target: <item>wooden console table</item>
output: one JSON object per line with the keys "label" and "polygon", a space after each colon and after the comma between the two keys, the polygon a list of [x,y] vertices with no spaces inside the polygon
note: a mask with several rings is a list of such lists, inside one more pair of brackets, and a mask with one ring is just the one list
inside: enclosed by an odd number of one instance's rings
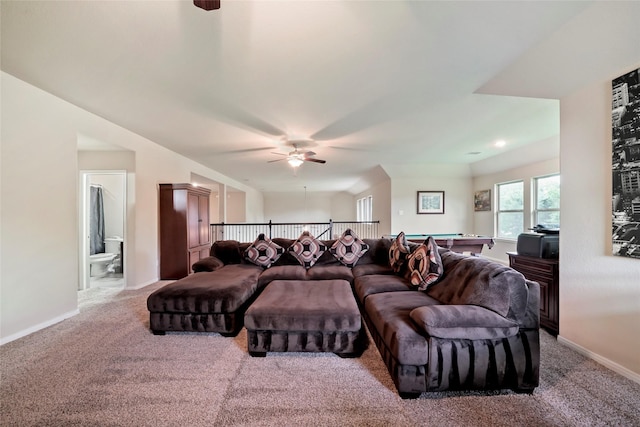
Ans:
{"label": "wooden console table", "polygon": [[540,285],[540,324],[554,336],[558,336],[559,326],[559,261],[556,259],[545,259],[526,256],[512,252],[508,252],[510,267],[522,273],[528,280],[537,281]]}

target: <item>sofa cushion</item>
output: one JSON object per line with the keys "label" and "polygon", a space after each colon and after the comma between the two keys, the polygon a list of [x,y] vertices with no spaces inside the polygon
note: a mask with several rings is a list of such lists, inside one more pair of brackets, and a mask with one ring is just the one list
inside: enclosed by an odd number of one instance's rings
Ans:
{"label": "sofa cushion", "polygon": [[362,238],[363,242],[369,246],[369,250],[360,257],[357,266],[369,264],[376,264],[384,266],[389,266],[389,249],[391,245],[391,239],[381,238]]}
{"label": "sofa cushion", "polygon": [[353,276],[352,269],[343,265],[319,265],[317,264],[306,270],[306,280],[329,280],[340,279],[347,280],[350,284],[353,280]]}
{"label": "sofa cushion", "polygon": [[284,253],[274,262],[272,266],[281,265],[294,265],[299,266],[300,264],[298,260],[288,250],[289,247],[292,246],[296,239],[276,238],[270,239],[276,244],[284,248]]}
{"label": "sofa cushion", "polygon": [[386,275],[368,275],[356,277],[354,280],[354,290],[360,301],[364,301],[368,295],[385,292],[403,291],[407,291],[412,289],[408,281],[402,277],[392,274]]}
{"label": "sofa cushion", "polygon": [[405,264],[407,259],[410,254],[410,249],[407,242],[404,232],[400,232],[393,241],[389,250],[389,263],[394,273],[401,273],[402,268]]}
{"label": "sofa cushion", "polygon": [[235,311],[243,305],[257,290],[258,277],[262,271],[260,267],[250,264],[231,264],[212,272],[203,272],[191,275],[162,287],[151,294],[146,301],[149,312],[206,314],[213,313],[230,313]]}
{"label": "sofa cushion", "polygon": [[477,305],[494,311],[504,317],[520,322],[525,318],[528,298],[528,292],[524,276],[515,270],[505,265],[481,257],[467,256],[447,250],[441,250],[440,254],[444,267],[444,273],[442,278],[438,283],[427,290],[427,294],[445,304],[456,305]]}
{"label": "sofa cushion", "polygon": [[420,290],[426,290],[440,279],[443,273],[443,266],[441,258],[438,251],[438,247],[433,237],[429,236],[409,257],[407,260],[407,274],[411,284],[415,286]]}
{"label": "sofa cushion", "polygon": [[426,365],[428,361],[428,343],[422,331],[410,317],[410,312],[414,309],[421,306],[439,304],[436,300],[421,292],[411,290],[402,292],[388,292],[369,295],[365,301],[365,312],[389,351],[400,364],[420,366]]}
{"label": "sofa cushion", "polygon": [[395,274],[388,265],[372,264],[365,264],[361,265],[359,264],[352,268],[352,272],[354,277],[369,275],[390,275]]}
{"label": "sofa cushion", "polygon": [[242,260],[242,253],[240,250],[240,243],[235,240],[223,240],[214,242],[211,248],[210,253],[211,256],[214,256],[221,260],[225,265],[230,264],[240,264]]}
{"label": "sofa cushion", "polygon": [[287,250],[298,260],[300,264],[306,268],[312,267],[320,257],[327,249],[327,247],[308,232],[308,231],[304,231],[300,236]]}
{"label": "sofa cushion", "polygon": [[516,335],[519,329],[518,324],[511,320],[505,318],[492,311],[485,308],[471,305],[434,305],[420,307],[411,311],[410,316],[413,321],[426,332],[429,336],[448,339],[468,339],[472,340],[505,338]]}
{"label": "sofa cushion", "polygon": [[346,229],[341,236],[330,248],[330,252],[335,258],[348,267],[354,267],[362,255],[369,250],[369,246],[360,239],[355,232],[350,229]]}
{"label": "sofa cushion", "polygon": [[192,269],[194,273],[201,272],[211,272],[223,267],[225,265],[218,257],[210,256],[199,260],[192,265]]}
{"label": "sofa cushion", "polygon": [[275,265],[261,273],[258,280],[259,287],[262,287],[275,280],[306,280],[306,275],[307,271],[302,265],[296,264],[298,265]]}
{"label": "sofa cushion", "polygon": [[261,233],[253,243],[245,250],[244,254],[245,258],[254,264],[268,269],[284,252],[283,248],[272,241],[262,233]]}

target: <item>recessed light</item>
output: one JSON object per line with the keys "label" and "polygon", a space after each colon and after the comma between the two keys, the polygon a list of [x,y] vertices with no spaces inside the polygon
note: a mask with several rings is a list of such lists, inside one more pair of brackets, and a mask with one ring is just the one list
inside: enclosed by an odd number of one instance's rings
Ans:
{"label": "recessed light", "polygon": [[506,141],[504,140],[499,140],[494,143],[495,147],[504,147],[506,145]]}

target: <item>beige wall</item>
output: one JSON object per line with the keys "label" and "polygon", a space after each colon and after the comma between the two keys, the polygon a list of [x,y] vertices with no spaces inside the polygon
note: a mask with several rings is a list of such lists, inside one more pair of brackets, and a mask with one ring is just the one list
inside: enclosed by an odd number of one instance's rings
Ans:
{"label": "beige wall", "polygon": [[75,108],[37,90],[24,90],[24,84],[2,73],[2,118],[1,137],[2,163],[0,172],[2,176],[1,199],[2,199],[0,281],[0,337],[2,341],[21,332],[29,333],[77,313],[78,259],[77,163],[76,134],[72,124],[76,117]]}
{"label": "beige wall", "polygon": [[[130,175],[128,190],[127,237],[127,287],[136,288],[155,282],[158,277],[157,184],[165,182],[190,182],[192,172],[246,192],[247,221],[262,220],[263,195],[255,190],[183,157],[133,133],[21,81],[3,72],[1,76],[2,92],[2,146],[1,191],[2,209],[0,245],[2,255],[0,277],[0,341],[6,342],[77,313],[77,292],[79,277],[79,181],[78,138],[86,138],[119,146],[134,153],[134,168],[130,164],[131,158],[122,161]],[[112,169],[118,161],[111,158],[102,162],[94,159],[83,167]]]}
{"label": "beige wall", "polygon": [[611,238],[612,176],[611,153],[611,80],[640,66],[636,64],[623,69],[613,70],[609,78],[594,82],[561,99],[561,147],[560,152],[561,190],[560,291],[560,339],[578,348],[609,366],[633,377],[640,383],[640,260],[612,256]]}

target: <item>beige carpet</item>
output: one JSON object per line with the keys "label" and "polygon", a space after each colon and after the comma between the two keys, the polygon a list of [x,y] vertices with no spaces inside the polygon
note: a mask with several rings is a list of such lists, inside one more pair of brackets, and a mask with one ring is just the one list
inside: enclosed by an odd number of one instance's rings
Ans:
{"label": "beige carpet", "polygon": [[244,330],[235,338],[226,338],[216,334],[176,333],[156,337],[149,332],[145,297],[161,284],[156,284],[137,291],[110,289],[91,289],[80,293],[80,315],[0,347],[0,426],[212,426],[216,425],[267,426],[414,426],[418,425],[475,426],[640,426],[640,385],[622,377],[562,346],[546,333],[542,334],[541,386],[531,395],[519,395],[510,391],[490,392],[425,393],[417,400],[400,400],[374,344],[359,359],[342,359],[332,354],[269,353],[266,358],[251,358],[246,352],[246,334]]}

